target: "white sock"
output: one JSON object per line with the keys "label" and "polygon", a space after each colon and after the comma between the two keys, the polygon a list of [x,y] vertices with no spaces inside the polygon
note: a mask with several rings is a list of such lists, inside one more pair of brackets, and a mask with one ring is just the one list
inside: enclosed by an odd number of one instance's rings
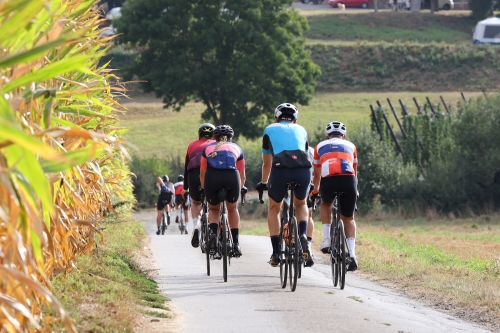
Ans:
{"label": "white sock", "polygon": [[193,225],[195,229],[199,229],[200,225],[199,227],[199,218],[193,218]]}
{"label": "white sock", "polygon": [[354,257],[356,257],[355,252],[355,238],[347,238],[347,244],[349,248],[351,256]]}
{"label": "white sock", "polygon": [[328,224],[322,224],[323,234],[323,239],[331,238],[330,237],[330,226],[332,225]]}

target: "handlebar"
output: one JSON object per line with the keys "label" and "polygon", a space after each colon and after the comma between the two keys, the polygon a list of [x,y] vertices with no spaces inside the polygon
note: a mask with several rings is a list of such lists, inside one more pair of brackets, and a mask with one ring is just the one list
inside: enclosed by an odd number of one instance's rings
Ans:
{"label": "handlebar", "polygon": [[244,206],[246,202],[245,198],[245,194],[249,191],[248,190],[246,187],[242,187],[240,193],[241,191],[241,205]]}

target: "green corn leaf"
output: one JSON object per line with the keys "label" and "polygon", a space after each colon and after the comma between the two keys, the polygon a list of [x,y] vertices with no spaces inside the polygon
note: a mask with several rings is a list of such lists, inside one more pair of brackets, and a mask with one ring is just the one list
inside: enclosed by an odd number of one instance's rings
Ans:
{"label": "green corn leaf", "polygon": [[44,8],[45,1],[37,0],[25,0],[21,1],[12,1],[13,5],[10,9],[15,14],[5,21],[0,24],[0,36],[5,36],[0,39],[0,44],[2,47],[6,47],[10,46],[10,43],[2,43],[2,39],[16,41],[13,37],[18,37],[19,31],[24,30],[26,26],[30,24],[31,20]]}
{"label": "green corn leaf", "polygon": [[54,173],[64,171],[72,167],[86,163],[89,159],[95,158],[99,156],[104,152],[104,148],[101,145],[95,148],[92,146],[88,146],[83,148],[63,154],[67,161],[62,163],[57,161],[49,160],[44,160],[42,159],[40,163],[43,170],[47,173],[49,172]]}
{"label": "green corn leaf", "polygon": [[72,114],[84,116],[91,116],[107,118],[113,118],[114,120],[114,117],[103,114],[98,112],[92,111],[76,106],[75,107],[71,106],[66,106],[62,107],[56,107],[55,110],[57,112],[67,113]]}
{"label": "green corn leaf", "polygon": [[57,62],[55,62],[29,74],[23,76],[7,84],[2,88],[4,93],[10,92],[14,89],[19,87],[28,85],[34,82],[38,82],[53,78],[63,73],[73,71],[79,71],[88,72],[88,70],[84,69],[84,64],[88,61],[89,57],[88,55],[82,55],[69,58],[67,58]]}

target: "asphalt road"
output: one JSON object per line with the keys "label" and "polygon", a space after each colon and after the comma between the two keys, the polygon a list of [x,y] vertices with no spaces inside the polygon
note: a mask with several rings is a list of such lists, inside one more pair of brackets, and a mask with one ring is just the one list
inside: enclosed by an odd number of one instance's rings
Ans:
{"label": "asphalt road", "polygon": [[271,247],[269,237],[241,236],[242,257],[231,261],[227,283],[222,282],[222,261],[211,261],[211,276],[207,276],[205,255],[190,246],[191,235],[181,235],[176,224],[172,222],[164,236],[156,236],[155,211],[135,215],[137,219],[142,221],[151,239],[150,244],[158,274],[156,279],[163,293],[169,297],[174,308],[180,319],[176,326],[179,332],[250,332],[254,333],[281,332],[409,332],[413,333],[422,332],[488,332],[483,329],[403,297],[396,291],[379,285],[352,273],[347,273],[345,290],[333,288],[330,265],[318,263],[312,268],[303,269],[302,278],[298,280],[297,291],[291,292],[288,287],[282,290],[279,284],[279,269],[268,265]]}

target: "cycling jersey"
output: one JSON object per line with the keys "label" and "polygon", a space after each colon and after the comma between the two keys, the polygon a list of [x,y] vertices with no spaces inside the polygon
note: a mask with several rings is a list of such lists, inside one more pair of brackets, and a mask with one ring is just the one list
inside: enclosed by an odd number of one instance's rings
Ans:
{"label": "cycling jersey", "polygon": [[175,194],[176,195],[182,195],[182,192],[184,189],[183,181],[181,181],[174,184]]}
{"label": "cycling jersey", "polygon": [[273,154],[272,168],[310,168],[312,165],[308,157],[308,142],[306,130],[301,126],[297,124],[286,122],[280,122],[269,125],[264,131],[263,136],[262,152],[265,154]]}
{"label": "cycling jersey", "polygon": [[211,139],[201,138],[191,143],[188,147],[185,159],[184,185],[184,189],[189,187],[188,178],[187,176],[189,171],[193,169],[200,169],[200,164],[201,156],[206,146],[211,143],[216,142]]}
{"label": "cycling jersey", "polygon": [[227,142],[221,145],[217,153],[213,155],[212,154],[214,151],[217,144],[215,142],[206,146],[206,147],[202,154],[200,166],[201,170],[213,169],[226,170],[237,170],[240,172],[244,172],[245,166],[244,155],[242,149],[236,144],[231,142]]}
{"label": "cycling jersey", "polygon": [[346,140],[339,138],[333,138],[321,142],[315,147],[314,154],[314,168],[321,168],[321,177],[340,176],[355,176],[356,174],[355,168],[358,164],[356,148],[354,144]]}

